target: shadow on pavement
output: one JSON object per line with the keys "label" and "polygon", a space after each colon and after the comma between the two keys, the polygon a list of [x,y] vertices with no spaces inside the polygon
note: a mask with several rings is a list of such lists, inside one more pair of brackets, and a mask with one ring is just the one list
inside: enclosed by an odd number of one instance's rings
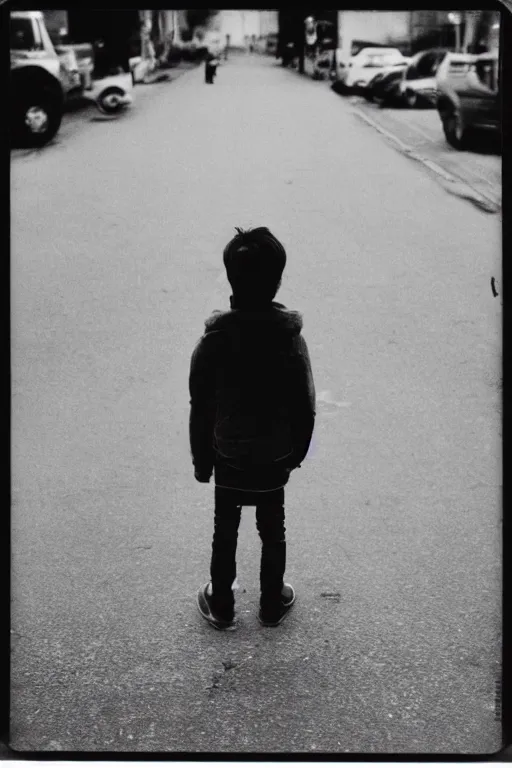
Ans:
{"label": "shadow on pavement", "polygon": [[483,155],[494,155],[501,156],[502,152],[502,137],[499,135],[485,131],[475,135],[468,143],[468,151]]}

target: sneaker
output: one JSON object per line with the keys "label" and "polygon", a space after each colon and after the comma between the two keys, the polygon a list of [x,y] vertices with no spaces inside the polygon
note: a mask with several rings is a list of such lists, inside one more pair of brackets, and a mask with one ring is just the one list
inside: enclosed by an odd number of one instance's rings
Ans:
{"label": "sneaker", "polygon": [[263,626],[270,627],[278,626],[285,618],[295,602],[296,596],[294,588],[289,584],[284,584],[281,594],[281,600],[276,612],[263,612],[260,608],[258,619]]}
{"label": "sneaker", "polygon": [[214,627],[219,630],[230,631],[234,630],[236,626],[234,616],[228,617],[224,617],[214,612],[211,605],[212,595],[211,581],[199,589],[197,596],[197,605],[200,613],[206,621],[207,621]]}

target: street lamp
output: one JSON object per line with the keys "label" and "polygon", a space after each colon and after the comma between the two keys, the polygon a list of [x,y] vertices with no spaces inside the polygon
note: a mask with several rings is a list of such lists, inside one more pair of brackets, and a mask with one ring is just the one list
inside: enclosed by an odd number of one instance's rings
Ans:
{"label": "street lamp", "polygon": [[460,52],[460,36],[461,18],[461,14],[458,12],[449,12],[448,15],[448,20],[455,26],[456,42],[455,49],[456,47],[456,52]]}

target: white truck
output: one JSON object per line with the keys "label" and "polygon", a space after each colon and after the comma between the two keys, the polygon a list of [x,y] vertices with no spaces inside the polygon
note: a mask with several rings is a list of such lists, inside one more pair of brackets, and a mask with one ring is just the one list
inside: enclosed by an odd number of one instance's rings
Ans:
{"label": "white truck", "polygon": [[13,11],[10,15],[10,69],[9,106],[11,135],[15,142],[31,146],[42,146],[52,139],[58,131],[61,123],[64,105],[64,92],[61,81],[61,62],[47,31],[43,15],[40,11]]}

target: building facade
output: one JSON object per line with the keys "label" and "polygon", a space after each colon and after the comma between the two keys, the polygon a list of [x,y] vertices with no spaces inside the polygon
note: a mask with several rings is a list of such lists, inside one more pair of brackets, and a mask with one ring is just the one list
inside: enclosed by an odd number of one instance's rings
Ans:
{"label": "building facade", "polygon": [[453,14],[446,10],[396,11],[338,11],[338,44],[347,56],[364,45],[387,45],[399,48],[405,55],[411,55],[419,51],[434,47],[443,47],[471,52],[477,52],[499,48],[499,26],[500,14],[496,11],[461,11]]}
{"label": "building facade", "polygon": [[58,43],[64,39],[71,43],[93,43],[98,40],[102,40],[125,67],[130,58],[141,56],[148,59],[165,55],[166,50],[173,44],[179,44],[181,40],[181,31],[187,27],[186,12],[182,10],[174,10],[96,9],[82,7],[65,10],[44,10],[45,22],[54,43]]}
{"label": "building facade", "polygon": [[411,11],[351,11],[338,11],[338,46],[343,51],[344,57],[348,58],[355,49],[364,45],[385,45],[398,48],[407,54],[410,43],[411,29]]}
{"label": "building facade", "polygon": [[254,42],[266,37],[271,34],[278,34],[278,10],[230,10],[221,10],[216,14],[211,23],[211,27],[218,33],[223,41],[229,34],[230,48],[246,49]]}
{"label": "building facade", "polygon": [[162,46],[168,43],[179,43],[181,39],[181,31],[187,28],[186,12],[183,10],[165,10],[145,10],[139,11],[141,22],[145,25],[149,32],[152,40],[156,47]]}

